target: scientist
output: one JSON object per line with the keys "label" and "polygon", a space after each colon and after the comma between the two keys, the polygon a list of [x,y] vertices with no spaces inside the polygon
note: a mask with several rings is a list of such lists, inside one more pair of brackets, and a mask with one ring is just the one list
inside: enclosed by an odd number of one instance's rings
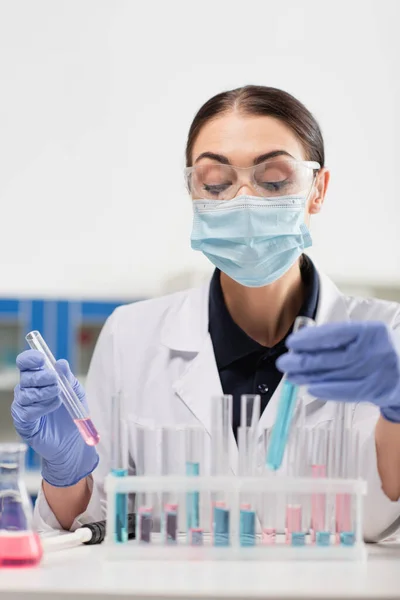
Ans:
{"label": "scientist", "polygon": [[[15,391],[12,413],[17,432],[42,458],[43,483],[35,509],[36,525],[40,530],[77,527],[81,523],[105,518],[104,478],[110,467],[110,405],[112,397],[121,390],[124,400],[124,411],[132,423],[162,425],[201,423],[210,433],[211,397],[227,392],[234,396],[233,429],[238,427],[240,393],[260,393],[262,400],[261,430],[273,423],[283,370],[293,383],[309,386],[305,399],[309,427],[333,420],[335,401],[356,402],[351,423],[361,434],[362,474],[368,481],[364,529],[365,539],[378,540],[400,525],[400,306],[394,303],[343,296],[328,277],[319,271],[302,251],[311,246],[310,219],[322,209],[330,175],[324,164],[324,147],[320,128],[311,113],[294,97],[275,88],[249,86],[219,94],[208,101],[197,113],[189,131],[186,153],[186,175],[193,206],[192,248],[203,252],[216,268],[209,285],[118,308],[105,324],[95,350],[87,380],[87,397],[92,417],[103,438],[97,448],[86,446],[61,403],[54,374],[44,369],[42,356],[31,349],[19,355],[20,382]],[[290,335],[294,320],[299,314],[315,318],[319,326]],[[85,393],[65,362],[61,364],[83,403],[87,403]]]}

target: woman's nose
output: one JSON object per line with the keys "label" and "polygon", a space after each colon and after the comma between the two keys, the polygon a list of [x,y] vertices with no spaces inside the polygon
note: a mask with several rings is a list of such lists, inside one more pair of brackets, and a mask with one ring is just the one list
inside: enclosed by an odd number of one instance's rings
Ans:
{"label": "woman's nose", "polygon": [[255,196],[259,195],[255,189],[253,188],[249,182],[248,182],[241,184],[237,192],[236,196],[243,195],[251,195]]}

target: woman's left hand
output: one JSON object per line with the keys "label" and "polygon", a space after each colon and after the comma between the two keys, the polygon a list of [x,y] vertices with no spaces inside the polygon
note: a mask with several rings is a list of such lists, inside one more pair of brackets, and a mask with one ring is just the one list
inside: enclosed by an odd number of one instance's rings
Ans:
{"label": "woman's left hand", "polygon": [[392,422],[400,422],[400,334],[390,330],[383,322],[366,321],[354,322],[330,323],[315,327],[305,328],[288,337],[286,346],[292,351],[277,359],[277,367],[287,375],[288,380],[297,385],[306,385],[310,394],[321,399],[353,402],[369,401],[379,406],[384,417]]}

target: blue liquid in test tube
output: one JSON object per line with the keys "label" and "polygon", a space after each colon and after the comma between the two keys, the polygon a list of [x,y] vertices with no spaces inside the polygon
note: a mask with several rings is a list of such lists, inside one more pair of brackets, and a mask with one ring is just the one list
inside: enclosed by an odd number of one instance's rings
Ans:
{"label": "blue liquid in test tube", "polygon": [[[199,528],[199,492],[194,491],[187,494],[187,527],[188,531]],[[200,467],[199,463],[191,462],[186,462],[186,476],[199,476],[200,472]]]}
{"label": "blue liquid in test tube", "polygon": [[[277,410],[275,422],[272,429],[270,442],[266,459],[266,463],[269,468],[276,470],[280,468],[289,436],[296,406],[299,387],[291,383],[284,377],[282,390]],[[316,326],[316,322],[309,318],[300,316],[296,318],[293,329],[294,333],[305,327]],[[304,418],[304,412],[300,409],[300,418]],[[300,427],[304,426],[303,422]]]}
{"label": "blue liquid in test tube", "polygon": [[[116,508],[115,512],[116,516],[115,529],[115,541],[124,543],[128,541],[128,498],[126,494],[121,493],[117,493],[115,496]],[[116,477],[124,477],[128,475],[128,469],[112,469],[112,474]]]}
{"label": "blue liquid in test tube", "polygon": [[[111,440],[111,462],[112,466],[111,471],[112,475],[119,478],[128,476],[128,432],[126,424],[122,418],[122,397],[120,392],[112,399],[112,410],[111,419],[112,423]],[[115,542],[124,543],[128,541],[128,495],[124,493],[115,493],[115,519],[114,530]]]}
{"label": "blue liquid in test tube", "polygon": [[276,471],[281,466],[293,418],[298,392],[298,387],[285,379],[283,385],[282,393],[280,397],[277,412],[276,419],[272,429],[270,441],[267,456],[267,466]]}
{"label": "blue liquid in test tube", "polygon": [[240,509],[240,546],[245,547],[254,546],[256,541],[256,516],[255,511],[251,509],[250,505],[242,505]]}
{"label": "blue liquid in test tube", "polygon": [[230,515],[229,511],[223,502],[217,502],[214,507],[213,514],[213,520],[214,546],[225,547],[230,545]]}

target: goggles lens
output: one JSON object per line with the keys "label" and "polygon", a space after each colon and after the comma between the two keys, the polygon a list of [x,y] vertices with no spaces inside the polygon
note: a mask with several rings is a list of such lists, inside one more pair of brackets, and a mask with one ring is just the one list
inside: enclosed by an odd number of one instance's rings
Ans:
{"label": "goggles lens", "polygon": [[214,162],[200,164],[188,170],[188,186],[193,198],[199,198],[221,200],[229,200],[235,198],[243,185],[251,187],[257,196],[271,198],[277,198],[288,195],[296,195],[309,190],[313,182],[315,163],[303,162],[282,158],[266,161],[253,167],[245,168],[240,168]]}

